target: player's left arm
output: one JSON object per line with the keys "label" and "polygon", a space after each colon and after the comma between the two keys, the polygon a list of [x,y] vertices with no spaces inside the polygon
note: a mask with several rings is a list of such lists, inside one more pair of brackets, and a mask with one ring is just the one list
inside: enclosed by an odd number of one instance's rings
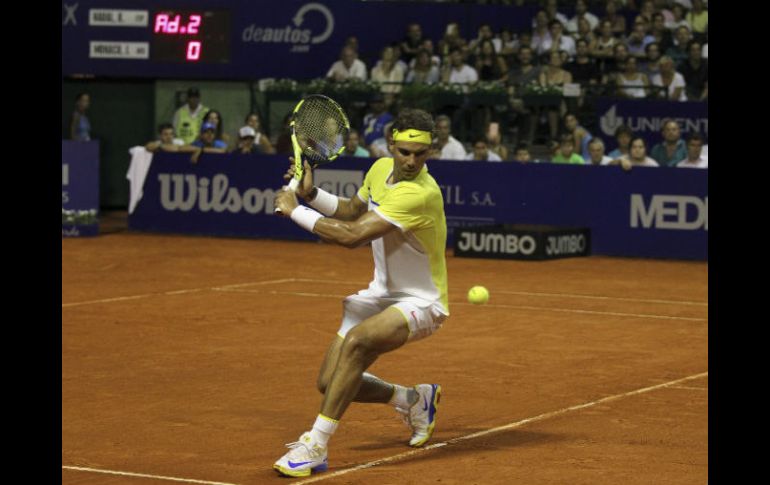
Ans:
{"label": "player's left arm", "polygon": [[393,230],[399,230],[397,226],[381,217],[374,211],[367,211],[360,217],[353,221],[346,221],[334,218],[329,218],[325,217],[318,220],[313,228],[313,232],[319,235],[324,241],[331,242],[350,248],[354,248],[372,241],[381,237]]}

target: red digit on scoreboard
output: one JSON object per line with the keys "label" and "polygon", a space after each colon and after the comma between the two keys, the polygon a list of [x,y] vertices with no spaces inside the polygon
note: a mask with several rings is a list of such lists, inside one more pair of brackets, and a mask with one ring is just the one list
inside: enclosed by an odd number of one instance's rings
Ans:
{"label": "red digit on scoreboard", "polygon": [[201,42],[197,41],[190,41],[187,46],[186,59],[189,61],[195,61],[199,60],[201,51]]}
{"label": "red digit on scoreboard", "polygon": [[201,22],[201,15],[190,15],[190,22],[187,29],[187,32],[191,34],[197,34],[198,32],[198,28]]}

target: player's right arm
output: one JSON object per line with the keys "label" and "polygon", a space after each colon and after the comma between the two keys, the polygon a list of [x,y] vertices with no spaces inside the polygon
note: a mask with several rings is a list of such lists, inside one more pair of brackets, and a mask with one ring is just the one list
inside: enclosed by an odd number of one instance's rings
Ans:
{"label": "player's right arm", "polygon": [[[344,221],[352,221],[357,219],[368,210],[368,206],[357,197],[349,199],[342,197],[338,197],[338,202],[336,210],[332,217]],[[316,197],[319,189],[313,185],[313,179],[311,167],[305,160],[302,180],[295,192],[298,196],[308,202],[313,201]],[[294,174],[294,170],[293,157],[290,157],[291,165],[289,169],[284,176],[284,180],[290,181]]]}

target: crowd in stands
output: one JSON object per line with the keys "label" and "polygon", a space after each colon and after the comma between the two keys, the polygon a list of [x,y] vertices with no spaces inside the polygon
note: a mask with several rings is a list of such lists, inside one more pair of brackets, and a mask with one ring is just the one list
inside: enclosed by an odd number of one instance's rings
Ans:
{"label": "crowd in stands", "polygon": [[[531,22],[531,28],[516,33],[505,27],[496,33],[486,24],[479,26],[476,37],[466,41],[457,23],[449,23],[441,39],[425,38],[419,23],[409,24],[403,38],[382,47],[372,59],[362,59],[356,37],[349,38],[324,77],[332,82],[373,80],[382,83],[380,90],[365,106],[361,124],[353,127],[346,141],[345,156],[387,157],[391,123],[400,108],[399,96],[404,84],[454,83],[469,86],[481,81],[499,83],[509,94],[506,109],[458,107],[435,113],[437,137],[433,149],[434,159],[569,163],[595,165],[690,167],[707,168],[707,146],[702,135],[694,133],[682,140],[681,127],[673,119],[664,123],[660,142],[651,148],[627,126],[620,126],[615,133],[618,148],[605,155],[606,141],[589,133],[582,108],[585,93],[596,92],[627,98],[659,98],[671,101],[708,100],[708,12],[704,0],[564,0],[544,0]],[[261,130],[259,114],[247,113],[243,126],[231,137],[223,131],[222,114],[203,105],[197,88],[189,88],[186,104],[177,110],[172,123],[159,127],[159,139],[146,145],[147,150],[190,151],[195,162],[201,153],[291,153],[287,115],[282,131],[269,136]],[[522,99],[529,86],[560,89],[578,83],[581,94],[568,102],[540,107],[525,104]],[[548,150],[533,154],[537,128],[545,127]],[[474,130],[458,139],[451,133],[469,119]]]}

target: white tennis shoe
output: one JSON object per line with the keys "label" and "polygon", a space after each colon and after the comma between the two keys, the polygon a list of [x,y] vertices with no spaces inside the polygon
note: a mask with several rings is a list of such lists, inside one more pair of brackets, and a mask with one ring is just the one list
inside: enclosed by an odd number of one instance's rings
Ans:
{"label": "white tennis shoe", "polygon": [[291,449],[272,466],[279,473],[286,476],[295,477],[304,477],[308,476],[312,473],[322,472],[328,470],[327,452],[327,448],[319,444],[313,440],[309,432],[304,432],[297,442],[289,443],[285,445]]}
{"label": "white tennis shoe", "polygon": [[411,427],[413,433],[409,443],[410,446],[416,447],[420,447],[426,443],[432,435],[435,427],[438,404],[440,400],[441,390],[441,386],[437,384],[418,384],[414,388],[418,396],[418,401],[407,410],[396,406],[396,409],[401,415],[405,423]]}

